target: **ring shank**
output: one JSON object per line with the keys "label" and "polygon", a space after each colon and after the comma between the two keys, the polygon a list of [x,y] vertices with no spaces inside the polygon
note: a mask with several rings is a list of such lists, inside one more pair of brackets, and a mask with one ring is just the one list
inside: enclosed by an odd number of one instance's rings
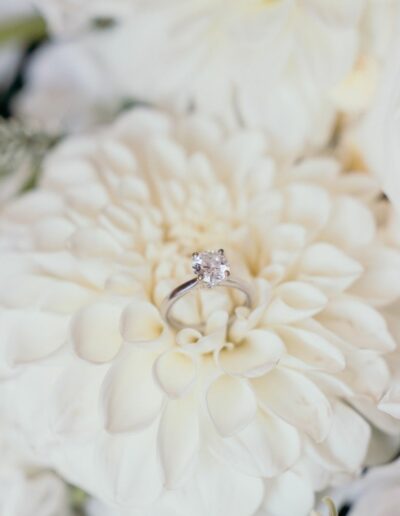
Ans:
{"label": "ring shank", "polygon": [[[200,331],[204,330],[205,323],[196,324],[186,323],[179,320],[172,315],[171,311],[176,302],[187,294],[199,288],[203,288],[202,282],[196,278],[193,278],[174,289],[164,300],[161,306],[161,313],[163,317],[170,325],[179,330],[189,327]],[[252,298],[251,287],[245,282],[241,280],[230,277],[217,284],[216,286],[237,289],[245,295],[245,301],[243,306],[251,308],[252,304]]]}

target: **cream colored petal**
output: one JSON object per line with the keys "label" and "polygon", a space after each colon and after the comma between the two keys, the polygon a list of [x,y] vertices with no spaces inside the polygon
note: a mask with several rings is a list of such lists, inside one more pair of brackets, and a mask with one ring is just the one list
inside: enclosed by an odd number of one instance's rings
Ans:
{"label": "cream colored petal", "polygon": [[362,397],[357,398],[353,397],[350,400],[351,405],[368,421],[372,423],[373,427],[380,431],[380,433],[398,440],[400,436],[400,421],[392,414],[381,409],[380,404],[376,405],[376,401],[372,401]]}
{"label": "cream colored petal", "polygon": [[[152,505],[151,514],[147,516],[254,516],[263,498],[264,488],[262,479],[245,475],[220,460],[204,449],[199,458],[198,464],[193,474],[187,477],[184,485],[181,489],[165,490],[157,503]],[[130,513],[125,516],[134,516]]]}
{"label": "cream colored petal", "polygon": [[251,377],[259,376],[274,368],[285,351],[285,347],[282,341],[278,335],[271,331],[258,329],[249,331],[243,341],[232,347],[226,347],[220,350],[217,354],[217,360],[221,368],[229,374]]}
{"label": "cream colored petal", "polygon": [[266,512],[261,512],[256,516],[285,516],[308,515],[314,505],[314,494],[311,483],[304,475],[293,471],[288,471],[268,481],[266,487],[266,495],[262,505],[262,510]]}
{"label": "cream colored petal", "polygon": [[161,137],[157,138],[152,138],[149,145],[150,149],[149,153],[151,162],[151,167],[156,169],[158,175],[170,178],[183,177],[187,169],[187,163],[185,154],[183,148],[177,143],[172,140],[165,137]]}
{"label": "cream colored petal", "polygon": [[165,486],[169,489],[175,488],[187,480],[191,473],[197,458],[199,447],[199,431],[198,408],[195,400],[189,397],[174,401],[169,401],[164,409],[160,422],[158,436],[158,448],[163,469],[165,481]]}
{"label": "cream colored petal", "polygon": [[400,297],[400,254],[397,250],[386,247],[376,247],[362,253],[361,260],[365,269],[364,273],[352,287],[350,292],[357,296],[362,297],[372,304],[377,305],[386,305],[394,301]]}
{"label": "cream colored petal", "polygon": [[49,218],[41,220],[32,227],[35,243],[38,249],[46,251],[56,251],[65,249],[66,241],[70,237],[74,230],[74,226],[67,218],[57,217],[49,217]]}
{"label": "cream colored petal", "polygon": [[[134,155],[131,149],[122,142],[112,137],[109,137],[102,140],[100,148],[98,149],[102,159],[114,173],[120,177],[124,177],[131,174],[137,170],[137,163]],[[135,200],[147,201],[148,196],[143,196],[143,185],[141,190],[138,186],[137,190],[142,195],[138,195]]]}
{"label": "cream colored petal", "polygon": [[313,286],[303,282],[297,281],[295,282],[287,282],[276,288],[275,296],[268,307],[265,314],[264,319],[268,324],[282,324],[299,321],[312,316],[318,313],[326,306],[327,298],[320,290]]}
{"label": "cream colored petal", "polygon": [[67,331],[69,320],[67,317],[56,315],[46,312],[34,311],[10,310],[1,312],[0,319],[0,340],[6,351],[6,360],[12,367],[45,358],[61,347],[67,340]]}
{"label": "cream colored petal", "polygon": [[[104,186],[96,180],[96,182],[80,184],[68,187],[65,197],[69,208],[71,208],[70,213],[74,210],[75,220],[79,220],[80,217],[87,219],[94,219],[109,202],[109,197],[107,191]],[[83,240],[80,240],[80,247],[84,254],[90,256],[91,250],[84,244]],[[100,245],[100,240],[95,241]],[[85,227],[81,229],[85,232]]]}
{"label": "cream colored petal", "polygon": [[314,444],[314,449],[325,463],[331,468],[341,471],[357,471],[364,462],[368,448],[371,434],[370,425],[355,410],[340,402],[336,402],[333,406],[333,410],[332,425],[325,441],[319,444]]}
{"label": "cream colored petal", "polygon": [[326,243],[317,243],[308,247],[304,252],[299,264],[298,277],[299,279],[313,284],[329,294],[337,293],[346,289],[360,277],[363,271],[363,267],[355,260],[348,256],[336,247]]}
{"label": "cream colored petal", "polygon": [[102,404],[105,428],[111,433],[128,432],[143,429],[152,423],[161,412],[164,397],[153,378],[152,369],[156,357],[153,352],[139,349],[130,349],[125,352],[111,369],[105,379],[102,390]]}
{"label": "cream colored petal", "polygon": [[343,195],[337,198],[333,205],[328,222],[323,231],[323,235],[333,242],[341,247],[353,248],[367,245],[371,242],[375,235],[375,221],[372,213],[366,205],[357,199],[352,197]]}
{"label": "cream colored petal", "polygon": [[306,231],[304,227],[296,224],[280,224],[270,232],[270,233],[267,237],[271,252],[271,259],[273,263],[282,264],[290,263],[290,262],[304,246],[306,242]]}
{"label": "cream colored petal", "polygon": [[[113,435],[101,434],[96,446],[87,457],[84,453],[91,445],[89,441],[79,448],[83,451],[75,459],[75,465],[82,467],[79,462],[90,462],[95,466],[92,475],[86,479],[90,486],[93,478],[93,484],[98,490],[100,485],[101,492],[107,493],[107,497],[112,503],[120,506],[145,505],[152,505],[161,494],[163,489],[163,479],[162,468],[158,456],[156,443],[157,437],[157,427],[154,425],[144,431],[120,435]],[[75,476],[79,476],[79,470],[75,472]]]}
{"label": "cream colored petal", "polygon": [[113,259],[121,250],[115,240],[105,231],[97,227],[96,227],[78,229],[71,237],[69,241],[70,243],[71,249],[76,256],[82,258],[90,258]]}
{"label": "cream colored petal", "polygon": [[98,430],[101,420],[99,408],[99,394],[104,377],[108,370],[108,365],[99,366],[90,364],[73,356],[71,361],[64,360],[64,367],[51,391],[51,395],[47,410],[49,418],[49,423],[52,433],[66,437],[79,437],[91,435]]}
{"label": "cream colored petal", "polygon": [[400,383],[398,380],[390,387],[381,400],[378,406],[380,410],[388,414],[397,419],[400,419]]}
{"label": "cream colored petal", "polygon": [[252,380],[252,384],[259,401],[262,406],[270,410],[289,423],[308,434],[316,441],[322,441],[327,435],[330,429],[332,413],[328,400],[317,386],[303,375],[297,372],[282,368],[277,368],[261,378]]}
{"label": "cream colored petal", "polygon": [[226,375],[221,375],[210,384],[207,393],[207,404],[209,413],[219,433],[223,436],[233,435],[247,426],[255,417],[257,410],[257,401],[251,388],[244,380]]}
{"label": "cream colored petal", "polygon": [[178,349],[173,349],[165,352],[158,357],[154,364],[154,373],[155,379],[162,390],[171,398],[179,398],[185,395],[191,389],[196,379],[196,374],[197,370],[195,362],[192,356],[188,353]]}
{"label": "cream colored petal", "polygon": [[165,324],[157,308],[149,302],[141,301],[134,301],[127,306],[122,313],[121,322],[121,332],[123,337],[127,342],[138,343],[145,343],[158,340],[165,334]]}
{"label": "cream colored petal", "polygon": [[324,337],[315,332],[309,331],[301,327],[301,326],[282,326],[277,328],[277,331],[283,341],[289,356],[298,360],[303,365],[312,369],[330,372],[336,372],[342,370],[345,366],[345,359],[341,351]]}
{"label": "cream colored petal", "polygon": [[120,349],[122,342],[122,338],[119,329],[119,324],[121,313],[121,307],[117,304],[105,301],[99,301],[85,307],[76,314],[72,320],[70,328],[71,337],[76,353],[82,358],[91,362],[98,363],[102,363],[110,361],[114,358]]}
{"label": "cream colored petal", "polygon": [[296,429],[271,413],[262,411],[258,411],[256,418],[241,431],[231,437],[220,437],[213,428],[207,434],[207,441],[212,452],[236,469],[248,475],[260,477],[272,477],[284,471],[293,465],[300,457],[301,445],[299,435]]}
{"label": "cream colored petal", "polygon": [[388,388],[390,379],[390,372],[387,364],[385,360],[379,356],[376,352],[368,350],[358,350],[351,353],[346,353],[346,368],[337,375],[339,379],[345,381],[352,390],[359,395],[367,398],[372,401],[377,402]]}
{"label": "cream colored petal", "polygon": [[382,352],[386,352],[394,350],[396,345],[387,328],[387,324],[381,314],[375,309],[363,302],[355,298],[347,297],[339,297],[330,301],[327,307],[319,318],[323,324],[345,341],[354,346],[361,349],[369,349]]}
{"label": "cream colored petal", "polygon": [[207,353],[217,351],[225,344],[226,340],[227,325],[229,318],[227,311],[216,311],[207,319],[206,326],[205,335],[200,338],[193,350],[199,353]]}
{"label": "cream colored petal", "polygon": [[286,220],[295,224],[301,224],[311,229],[316,229],[324,225],[329,215],[331,206],[330,198],[326,190],[310,183],[294,183],[286,188]]}

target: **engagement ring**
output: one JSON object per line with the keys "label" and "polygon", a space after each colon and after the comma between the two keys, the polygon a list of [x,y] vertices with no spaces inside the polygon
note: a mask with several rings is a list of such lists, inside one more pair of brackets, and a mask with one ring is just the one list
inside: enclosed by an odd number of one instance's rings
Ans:
{"label": "engagement ring", "polygon": [[171,313],[173,307],[176,302],[184,296],[198,288],[204,288],[225,287],[239,290],[244,294],[245,298],[244,306],[248,307],[252,307],[252,298],[250,285],[240,279],[231,277],[231,269],[223,249],[216,251],[205,251],[193,253],[192,258],[192,268],[196,277],[182,284],[174,289],[164,300],[161,307],[161,311],[164,318],[173,328],[180,329],[190,327],[202,331],[204,328],[205,323],[195,324],[189,324],[175,318]]}

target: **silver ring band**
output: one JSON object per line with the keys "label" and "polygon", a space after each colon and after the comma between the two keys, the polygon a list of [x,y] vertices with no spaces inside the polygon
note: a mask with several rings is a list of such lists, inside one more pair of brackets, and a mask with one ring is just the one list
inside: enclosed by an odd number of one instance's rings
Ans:
{"label": "silver ring band", "polygon": [[[161,314],[168,324],[178,330],[189,327],[200,331],[204,330],[205,323],[192,323],[181,321],[172,315],[172,309],[176,302],[187,294],[199,288],[204,288],[204,276],[198,269],[196,264],[195,272],[199,272],[198,276],[176,287],[164,300],[161,306]],[[252,304],[252,290],[250,285],[240,279],[233,278],[226,274],[224,278],[217,281],[211,284],[206,284],[207,287],[223,287],[232,288],[241,291],[245,296],[245,300],[243,306],[251,308]],[[215,252],[214,251],[202,253],[208,257],[217,258],[223,261],[223,266],[229,267],[222,250]],[[199,253],[194,253],[193,257],[198,260]],[[230,321],[235,317],[231,314]],[[206,271],[209,273],[209,269]]]}

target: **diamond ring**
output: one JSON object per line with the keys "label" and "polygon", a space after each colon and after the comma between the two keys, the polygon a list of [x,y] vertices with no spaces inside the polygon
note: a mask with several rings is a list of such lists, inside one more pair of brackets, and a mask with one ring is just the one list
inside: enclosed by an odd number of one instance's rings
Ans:
{"label": "diamond ring", "polygon": [[164,318],[171,326],[177,329],[182,329],[188,327],[202,331],[205,325],[204,322],[197,324],[189,324],[179,320],[172,315],[172,309],[175,303],[184,296],[195,289],[204,287],[209,288],[213,288],[219,286],[231,288],[241,291],[245,297],[244,306],[248,307],[252,307],[252,300],[251,287],[245,282],[239,279],[231,277],[230,266],[222,248],[217,251],[205,251],[193,253],[192,258],[192,268],[196,277],[180,285],[171,292],[164,300],[161,307],[161,311]]}

